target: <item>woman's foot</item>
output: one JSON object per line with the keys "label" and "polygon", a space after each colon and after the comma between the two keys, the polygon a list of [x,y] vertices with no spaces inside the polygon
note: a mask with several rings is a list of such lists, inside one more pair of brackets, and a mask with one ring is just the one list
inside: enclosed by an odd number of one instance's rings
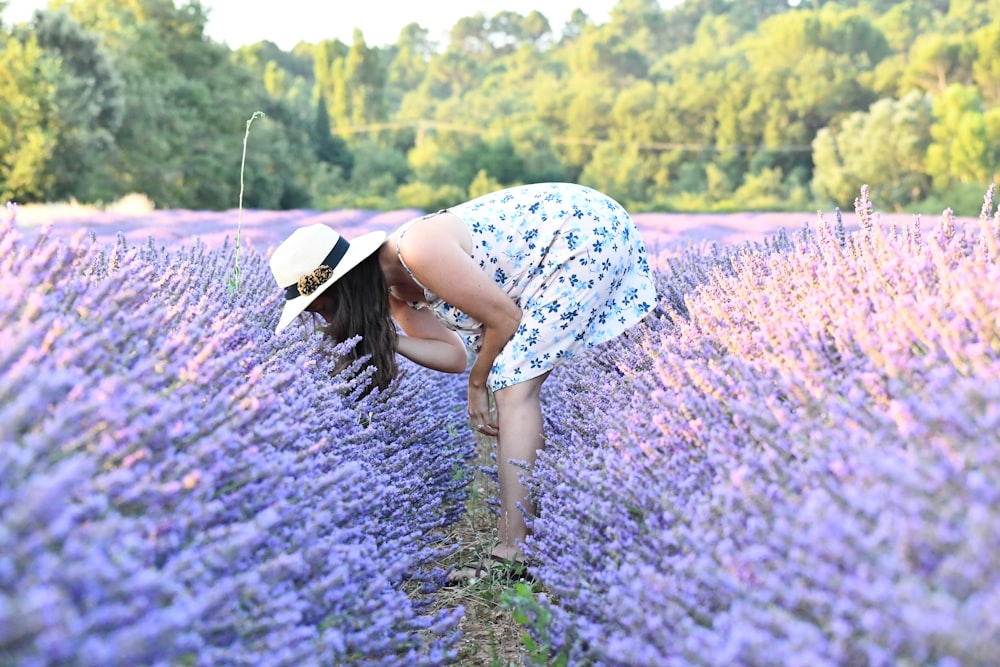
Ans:
{"label": "woman's foot", "polygon": [[523,563],[525,559],[519,547],[502,544],[498,544],[491,552],[490,557],[494,559],[499,559],[503,561],[507,561],[519,563]]}

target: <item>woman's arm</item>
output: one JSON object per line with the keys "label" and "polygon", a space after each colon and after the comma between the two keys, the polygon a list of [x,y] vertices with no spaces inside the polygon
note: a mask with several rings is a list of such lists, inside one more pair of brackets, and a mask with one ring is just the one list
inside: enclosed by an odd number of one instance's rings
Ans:
{"label": "woman's arm", "polygon": [[471,238],[463,222],[452,214],[444,213],[412,225],[400,250],[408,267],[420,283],[450,304],[482,323],[484,328],[480,350],[470,372],[469,381],[469,412],[474,424],[483,424],[489,427],[485,432],[496,432],[489,415],[486,383],[494,360],[519,327],[522,314],[519,307],[471,258]]}
{"label": "woman's arm", "polygon": [[394,319],[406,335],[397,337],[397,352],[403,356],[418,364],[434,370],[453,373],[462,373],[468,367],[468,354],[460,337],[440,323],[429,309],[415,309],[397,298],[390,296],[390,310]]}

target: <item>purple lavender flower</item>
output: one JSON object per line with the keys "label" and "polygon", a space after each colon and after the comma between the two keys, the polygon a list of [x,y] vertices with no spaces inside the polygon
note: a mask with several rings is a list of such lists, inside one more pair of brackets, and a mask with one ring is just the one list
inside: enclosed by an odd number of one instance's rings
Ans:
{"label": "purple lavender flower", "polygon": [[463,506],[466,478],[453,474],[471,455],[473,440],[447,425],[460,419],[461,380],[410,368],[389,393],[352,401],[367,374],[360,364],[336,376],[334,359],[318,354],[316,339],[304,332],[279,341],[272,336],[277,298],[263,257],[244,253],[241,291],[227,295],[224,278],[232,251],[196,244],[167,251],[150,245],[104,244],[82,234],[63,241],[42,233],[29,243],[18,240],[9,222],[0,229],[0,559],[0,654],[18,664],[193,664],[318,665],[323,664],[440,665],[454,658],[461,608],[432,611],[424,597],[441,585],[444,573],[433,566],[447,551],[440,538]]}
{"label": "purple lavender flower", "polygon": [[984,663],[1000,649],[993,609],[1000,598],[1000,561],[993,556],[1000,531],[995,501],[1000,495],[997,434],[1000,422],[1000,342],[995,315],[1000,309],[998,264],[973,234],[946,216],[934,237],[924,242],[919,231],[881,227],[864,195],[859,202],[867,227],[847,237],[823,224],[791,243],[676,259],[661,276],[662,316],[559,369],[546,386],[549,445],[535,468],[531,486],[540,499],[530,548],[553,620],[547,636],[572,664],[637,665]]}

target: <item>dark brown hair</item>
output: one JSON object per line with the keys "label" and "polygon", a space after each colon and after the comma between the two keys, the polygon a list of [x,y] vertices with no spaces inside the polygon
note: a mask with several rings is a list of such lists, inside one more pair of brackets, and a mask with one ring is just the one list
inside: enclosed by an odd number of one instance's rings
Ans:
{"label": "dark brown hair", "polygon": [[397,335],[395,324],[390,314],[388,286],[378,261],[377,253],[373,253],[327,289],[324,295],[331,307],[321,313],[328,323],[320,329],[336,344],[360,334],[361,339],[349,357],[344,359],[338,367],[345,367],[362,356],[371,355],[370,363],[376,369],[372,379],[374,385],[384,390],[399,372],[395,355]]}

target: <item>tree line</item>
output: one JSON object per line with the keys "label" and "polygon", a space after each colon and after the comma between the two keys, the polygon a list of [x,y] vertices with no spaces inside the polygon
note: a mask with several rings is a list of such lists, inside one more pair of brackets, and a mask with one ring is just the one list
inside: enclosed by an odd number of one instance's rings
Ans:
{"label": "tree line", "polygon": [[349,44],[334,38],[283,50],[268,40],[233,50],[205,35],[207,10],[195,0],[53,0],[27,24],[0,24],[0,197],[20,202],[51,201],[111,202],[129,193],[142,193],[163,208],[227,209],[236,206],[246,122],[259,109],[247,146],[244,205],[254,208],[439,208],[506,185],[545,180],[575,180],[604,190],[635,210],[796,210],[850,206],[861,185],[867,183],[878,206],[900,210],[949,207],[973,215],[1000,171],[1000,21],[1000,0],[688,0],[665,9],[655,0],[621,0],[603,24],[578,9],[564,26],[554,27],[541,12],[459,17],[442,44],[417,22],[403,27],[394,45],[369,45],[358,28]]}

